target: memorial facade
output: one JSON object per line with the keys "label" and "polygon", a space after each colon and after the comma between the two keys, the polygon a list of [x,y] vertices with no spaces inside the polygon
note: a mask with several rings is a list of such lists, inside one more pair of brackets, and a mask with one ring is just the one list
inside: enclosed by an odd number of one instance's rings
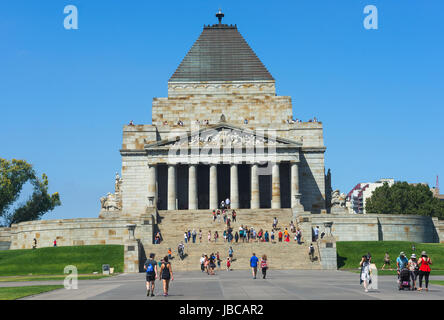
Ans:
{"label": "memorial facade", "polygon": [[204,27],[200,35],[168,82],[168,98],[153,98],[152,109],[152,125],[126,125],[123,130],[122,159],[121,214],[135,216],[146,213],[147,208],[170,210],[216,209],[222,200],[230,199],[232,208],[293,208],[298,211],[321,212],[325,207],[325,182],[323,128],[321,122],[294,122],[291,97],[277,95],[275,80],[244,39],[235,26],[220,23]]}

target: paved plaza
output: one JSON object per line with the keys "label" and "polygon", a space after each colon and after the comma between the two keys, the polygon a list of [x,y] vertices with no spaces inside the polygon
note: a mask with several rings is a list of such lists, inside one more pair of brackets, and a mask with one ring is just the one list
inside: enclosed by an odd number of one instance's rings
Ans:
{"label": "paved plaza", "polygon": [[[430,285],[430,292],[419,292],[399,291],[396,286],[396,276],[380,276],[377,289],[365,294],[359,283],[359,274],[349,272],[337,271],[281,270],[271,270],[266,280],[259,277],[253,280],[250,272],[246,270],[220,271],[214,276],[209,276],[199,271],[185,272],[177,272],[170,288],[170,295],[166,298],[162,296],[161,282],[156,280],[156,297],[146,297],[144,274],[123,274],[111,278],[96,280],[83,280],[79,281],[77,290],[70,290],[62,289],[26,298],[36,300],[51,300],[55,299],[68,300],[163,300],[167,299],[190,300],[234,300],[238,299],[253,300],[328,300],[332,299],[351,300],[384,299],[407,300],[444,300],[444,286]],[[33,281],[21,283],[1,283],[0,286],[34,285],[47,284],[62,284],[64,281]],[[442,280],[444,277],[432,275],[431,279]]]}

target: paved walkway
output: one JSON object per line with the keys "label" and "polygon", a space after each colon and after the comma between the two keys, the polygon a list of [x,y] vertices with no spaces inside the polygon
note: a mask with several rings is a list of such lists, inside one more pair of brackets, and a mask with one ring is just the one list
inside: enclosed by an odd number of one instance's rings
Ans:
{"label": "paved walkway", "polygon": [[[170,294],[167,298],[162,296],[161,282],[156,280],[156,297],[146,297],[144,274],[124,274],[110,278],[95,280],[80,280],[78,284],[79,288],[75,290],[62,289],[26,298],[24,299],[50,300],[55,299],[69,300],[82,299],[107,300],[120,299],[127,300],[150,299],[174,299],[201,300],[240,299],[253,300],[257,299],[272,300],[302,299],[317,300],[342,299],[351,300],[382,299],[410,300],[435,299],[444,300],[444,286],[430,285],[430,292],[420,292],[398,291],[396,283],[396,278],[392,276],[379,276],[378,289],[366,294],[359,284],[359,274],[339,271],[272,270],[265,281],[260,277],[253,280],[250,271],[243,270],[229,272],[220,271],[214,276],[209,276],[199,271],[175,273],[175,280],[171,283]],[[52,284],[62,284],[64,281],[31,281],[33,282],[9,283],[1,283],[0,287],[6,286]],[[431,279],[441,279],[444,277],[432,276]]]}

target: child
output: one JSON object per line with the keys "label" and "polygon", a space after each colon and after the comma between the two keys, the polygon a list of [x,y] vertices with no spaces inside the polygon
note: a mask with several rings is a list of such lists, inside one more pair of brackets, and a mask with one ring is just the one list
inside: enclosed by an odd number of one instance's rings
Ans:
{"label": "child", "polygon": [[169,259],[172,259],[172,252],[171,248],[168,248],[168,255]]}
{"label": "child", "polygon": [[227,259],[227,271],[231,271],[230,266],[231,266],[231,262],[229,256]]}

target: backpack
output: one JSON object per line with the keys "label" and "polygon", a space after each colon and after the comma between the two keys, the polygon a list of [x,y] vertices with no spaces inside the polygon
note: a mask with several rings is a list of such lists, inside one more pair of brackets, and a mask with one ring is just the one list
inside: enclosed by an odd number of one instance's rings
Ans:
{"label": "backpack", "polygon": [[147,266],[146,269],[146,273],[154,273],[154,266],[151,261],[150,262]]}

